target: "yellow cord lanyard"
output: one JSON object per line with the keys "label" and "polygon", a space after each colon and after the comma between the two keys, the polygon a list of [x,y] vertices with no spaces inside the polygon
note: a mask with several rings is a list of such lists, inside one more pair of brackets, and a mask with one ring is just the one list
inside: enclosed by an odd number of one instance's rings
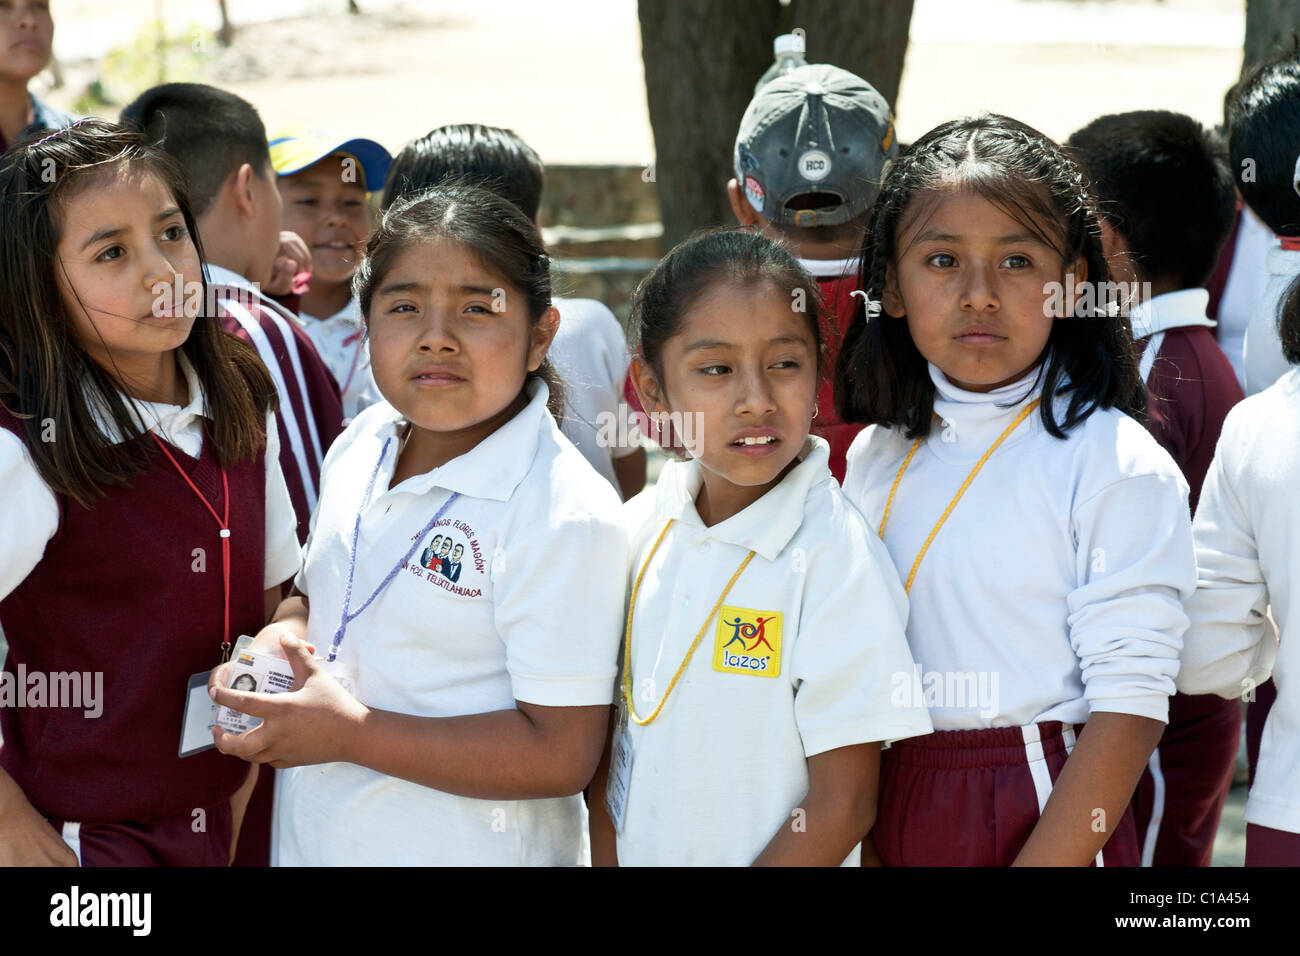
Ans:
{"label": "yellow cord lanyard", "polygon": [[[938,533],[976,476],[993,453],[1000,445],[1033,411],[1040,403],[1041,399],[1036,399],[1025,407],[998,437],[976,463],[932,529],[912,564],[905,586],[905,591],[909,593],[921,562]],[[915,441],[901,464],[888,496],[878,533],[881,538],[891,510],[893,500],[904,473],[926,436]]]}
{"label": "yellow cord lanyard", "polygon": [[632,721],[641,726],[646,726],[655,720],[662,710],[668,698],[691,659],[710,623],[717,614],[729,592],[755,554],[753,550],[749,552],[726,585],[694,639],[681,663],[674,674],[660,702],[647,717],[643,718],[636,714],[632,700],[631,651],[633,614],[639,588],[650,562],[674,520],[669,519],[655,541],[636,578],[629,603],[624,640],[624,654],[622,687],[623,699],[628,715]]}

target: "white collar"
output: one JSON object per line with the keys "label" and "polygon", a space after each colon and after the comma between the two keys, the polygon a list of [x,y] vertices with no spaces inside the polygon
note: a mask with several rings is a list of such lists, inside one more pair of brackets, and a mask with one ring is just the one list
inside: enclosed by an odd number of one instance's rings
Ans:
{"label": "white collar", "polygon": [[1272,275],[1291,277],[1300,274],[1300,250],[1287,250],[1282,248],[1278,240],[1274,238],[1274,244],[1268,251],[1267,263],[1269,271]]}
{"label": "white collar", "polygon": [[[174,438],[194,419],[204,418],[204,396],[201,383],[194,368],[184,353],[177,352],[179,365],[187,385],[189,400],[184,406],[169,403],[151,402],[136,399],[119,392],[129,410],[135,413],[143,427],[176,444]],[[97,396],[87,391],[88,406],[102,434],[114,444],[120,444],[125,440],[108,410]]]}
{"label": "white collar", "polygon": [[1035,390],[1041,371],[1041,366],[1037,366],[1019,380],[987,392],[978,392],[962,389],[950,382],[941,370],[932,363],[927,363],[929,374],[936,388],[936,410],[940,403],[958,406],[975,406],[990,405],[1007,406],[1020,404]]}
{"label": "white collar", "polygon": [[[516,415],[469,451],[425,473],[408,478],[389,491],[422,495],[436,486],[471,497],[507,502],[532,465],[537,453],[541,429],[555,425],[547,407],[549,389],[541,379],[530,378],[524,388],[530,400]],[[406,423],[401,413],[385,402],[386,410],[376,436],[381,444],[385,438],[397,436]]]}
{"label": "white collar", "polygon": [[226,268],[210,263],[204,263],[203,268],[210,284],[228,285],[256,292],[261,295],[260,289],[253,283],[240,274]]}
{"label": "white collar", "polygon": [[1189,288],[1161,294],[1131,308],[1130,316],[1134,340],[1140,340],[1156,333],[1175,328],[1199,326],[1212,328],[1218,324],[1206,316],[1209,300],[1208,290],[1197,288]]}
{"label": "white collar", "polygon": [[810,435],[801,452],[805,457],[779,483],[751,505],[726,520],[705,528],[694,506],[703,481],[702,467],[697,460],[668,462],[664,467],[655,488],[655,508],[657,520],[675,519],[717,539],[757,553],[770,562],[787,546],[803,522],[806,498],[811,488],[829,478],[829,445],[823,438]]}
{"label": "white collar", "polygon": [[343,324],[354,330],[364,329],[364,323],[358,299],[354,294],[349,300],[344,307],[329,317],[319,318],[300,310],[299,315],[304,322],[316,322],[322,324]]}
{"label": "white collar", "polygon": [[856,276],[861,262],[859,256],[841,259],[809,259],[801,258],[797,260],[801,267],[810,275],[814,277],[831,277]]}

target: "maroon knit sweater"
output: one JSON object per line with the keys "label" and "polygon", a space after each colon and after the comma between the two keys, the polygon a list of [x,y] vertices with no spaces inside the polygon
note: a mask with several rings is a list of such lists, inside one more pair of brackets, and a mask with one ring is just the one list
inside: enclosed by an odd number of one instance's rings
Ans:
{"label": "maroon knit sweater", "polygon": [[[178,758],[187,677],[220,664],[224,606],[221,545],[216,522],[160,449],[146,438],[153,453],[151,467],[128,487],[112,488],[89,508],[59,494],[60,525],[37,567],[0,605],[0,621],[10,646],[3,670],[16,675],[20,663],[27,672],[102,672],[102,716],[86,718],[83,708],[0,707],[0,763],[39,811],[52,818],[86,822],[125,822],[189,812],[229,797],[248,775],[248,764],[214,750]],[[231,639],[256,632],[264,621],[265,451],[229,470],[231,549]],[[224,506],[221,471],[208,438],[197,461],[172,447],[172,453],[220,516]],[[0,409],[0,425],[26,441],[22,423]],[[195,571],[201,547],[206,570]]]}

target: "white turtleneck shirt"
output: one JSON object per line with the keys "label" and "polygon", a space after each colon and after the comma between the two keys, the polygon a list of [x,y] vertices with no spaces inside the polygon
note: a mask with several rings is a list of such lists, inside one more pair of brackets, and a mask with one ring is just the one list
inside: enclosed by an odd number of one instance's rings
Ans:
{"label": "white turtleneck shirt", "polygon": [[[1117,410],[1098,409],[1060,440],[1047,433],[1036,408],[990,456],[933,540],[912,582],[907,636],[918,670],[912,689],[926,699],[936,731],[1021,726],[1042,721],[1086,722],[1092,712],[1118,712],[1166,721],[1187,619],[1182,604],[1196,588],[1196,570],[1186,483],[1173,460],[1138,422]],[[1026,404],[1038,395],[1037,369],[1018,382],[983,394],[959,389],[931,364],[937,418],[899,482],[882,538],[904,582],[919,551],[972,468]],[[844,491],[877,530],[899,468],[913,444],[897,429],[874,425],[861,432],[850,448]],[[1068,398],[1058,397],[1056,421],[1062,421]]]}

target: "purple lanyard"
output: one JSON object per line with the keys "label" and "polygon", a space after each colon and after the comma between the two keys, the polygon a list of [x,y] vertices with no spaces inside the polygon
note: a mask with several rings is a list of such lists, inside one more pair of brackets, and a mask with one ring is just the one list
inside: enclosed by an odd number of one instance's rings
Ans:
{"label": "purple lanyard", "polygon": [[364,497],[357,511],[352,542],[348,575],[339,624],[333,636],[328,661],[333,662],[346,633],[348,625],[369,606],[408,563],[423,540],[459,496],[459,492],[454,492],[415,538],[413,543],[401,560],[396,564],[374,591],[354,613],[350,610],[360,528],[363,513],[369,504],[378,473],[392,440],[391,435],[385,442],[369,480]]}

